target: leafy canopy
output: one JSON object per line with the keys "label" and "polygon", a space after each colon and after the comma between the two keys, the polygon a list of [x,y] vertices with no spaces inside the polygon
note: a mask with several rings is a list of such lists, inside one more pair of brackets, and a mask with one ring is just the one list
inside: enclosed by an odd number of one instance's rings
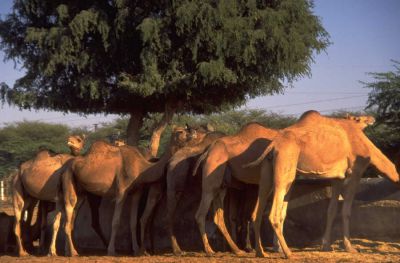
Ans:
{"label": "leafy canopy", "polygon": [[385,124],[400,133],[400,62],[393,60],[394,64],[395,71],[392,71],[380,73],[368,73],[374,78],[374,82],[362,82],[366,88],[372,89],[369,95],[367,108],[373,108],[377,113],[377,121]]}
{"label": "leafy canopy", "polygon": [[323,51],[329,43],[328,34],[312,11],[313,3],[309,0],[208,0],[202,1],[180,0],[165,1],[109,0],[15,0],[13,11],[0,21],[0,48],[6,53],[6,59],[16,60],[26,71],[25,75],[16,82],[13,88],[3,85],[1,89],[2,101],[17,105],[22,108],[32,109],[47,108],[68,112],[94,113],[98,112],[115,113],[129,113],[138,109],[144,112],[163,112],[166,101],[180,107],[178,111],[195,112],[209,112],[240,104],[250,97],[275,93],[283,90],[283,81],[288,81],[309,74],[313,53]]}

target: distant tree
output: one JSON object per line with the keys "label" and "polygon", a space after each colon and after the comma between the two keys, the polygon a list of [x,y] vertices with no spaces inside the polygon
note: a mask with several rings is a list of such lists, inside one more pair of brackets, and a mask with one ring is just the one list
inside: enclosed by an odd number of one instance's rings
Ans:
{"label": "distant tree", "polygon": [[323,51],[329,43],[328,34],[312,11],[313,3],[309,0],[251,0],[247,1],[235,0],[174,1],[98,0],[70,1],[63,0],[15,0],[12,13],[0,20],[0,48],[6,54],[5,58],[20,62],[26,74],[16,82],[13,88],[2,86],[2,99],[25,109],[51,109],[65,112],[129,114],[128,143],[137,144],[144,117],[149,113],[165,113],[159,123],[155,126],[151,145],[157,145],[161,133],[175,112],[189,112],[200,113],[211,112],[239,105],[249,98],[283,91],[283,81],[289,81],[309,74],[313,53]]}
{"label": "distant tree", "polygon": [[39,122],[29,122],[25,121],[7,125],[4,128],[0,129],[0,177],[7,175],[12,170],[18,167],[19,164],[33,157],[37,152],[40,147],[43,147],[58,153],[65,152],[69,152],[66,142],[70,131],[66,125],[50,124]]}
{"label": "distant tree", "polygon": [[387,124],[385,125],[389,127],[397,132],[400,132],[400,62],[394,61],[394,65],[395,71],[392,71],[380,73],[367,73],[375,79],[371,82],[362,82],[366,88],[372,89],[370,93],[369,93],[367,109],[372,109],[376,111],[377,117],[377,122]]}

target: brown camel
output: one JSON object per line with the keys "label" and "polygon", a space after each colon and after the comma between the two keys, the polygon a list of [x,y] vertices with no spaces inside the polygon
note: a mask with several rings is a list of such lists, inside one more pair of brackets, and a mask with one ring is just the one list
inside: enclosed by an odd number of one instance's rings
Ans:
{"label": "brown camel", "polygon": [[[290,258],[291,252],[287,245],[283,235],[282,228],[287,206],[287,195],[295,178],[296,173],[308,177],[336,179],[337,184],[345,179],[347,184],[344,194],[343,220],[344,243],[347,250],[352,250],[349,238],[349,220],[353,198],[360,178],[370,163],[391,181],[399,184],[399,176],[393,163],[366,137],[362,130],[366,126],[361,123],[350,120],[324,117],[314,110],[304,113],[297,123],[280,131],[273,141],[263,152],[257,160],[244,167],[258,167],[262,162],[262,172],[260,176],[259,197],[259,205],[257,209],[255,227],[257,251],[257,256],[264,256],[259,237],[259,230],[262,214],[266,204],[269,193],[273,190],[273,202],[269,218],[272,226],[286,257]],[[339,195],[338,186],[333,186],[332,199],[337,199]],[[327,212],[331,214],[334,209],[330,207]],[[271,153],[272,161],[266,158]],[[326,228],[330,228],[329,221]]]}
{"label": "brown camel", "polygon": [[65,221],[64,228],[66,235],[66,254],[72,256],[77,254],[73,244],[71,235],[74,219],[74,208],[77,206],[78,196],[88,192],[95,195],[104,197],[108,196],[115,199],[115,207],[112,224],[111,236],[108,247],[108,255],[115,255],[115,239],[120,220],[123,203],[126,198],[127,194],[130,190],[135,190],[143,184],[150,183],[156,181],[161,177],[165,166],[172,154],[185,145],[185,144],[191,137],[187,129],[181,128],[175,128],[168,148],[158,162],[150,162],[145,159],[136,147],[127,146],[117,147],[108,144],[104,142],[95,142],[91,147],[86,155],[81,157],[77,157],[68,162],[67,167],[62,176],[62,195],[57,203],[55,222],[53,225],[53,230],[52,247],[55,247],[55,238],[58,231],[61,215],[61,211],[65,213]]}
{"label": "brown camel", "polygon": [[[28,255],[22,244],[21,235],[21,219],[23,214],[27,211],[27,221],[26,225],[30,226],[33,210],[38,200],[54,202],[57,196],[57,187],[60,175],[60,171],[64,163],[78,154],[83,147],[84,142],[84,138],[80,136],[69,136],[67,142],[72,154],[54,154],[47,150],[40,150],[34,158],[21,164],[18,172],[13,181],[13,194],[12,194],[15,218],[14,230],[17,241],[17,247],[19,256]],[[46,221],[47,214],[44,212],[37,216],[41,221],[41,230],[40,246],[43,250],[44,234],[44,228]]]}
{"label": "brown camel", "polygon": [[[203,151],[205,147],[218,138],[223,136],[223,134],[218,132],[210,132],[214,130],[211,125],[207,124],[207,126],[203,127],[192,128],[187,125],[187,127],[191,135],[191,140],[186,143],[184,147],[175,152],[170,159],[167,167],[167,185],[171,185],[171,179],[174,184],[178,180],[185,180],[182,175],[186,176],[190,165],[194,162],[196,157]],[[158,180],[157,182],[151,183],[146,203],[145,209],[140,219],[140,227],[141,231],[140,235],[141,239],[141,245],[139,249],[135,237],[136,239],[136,227],[135,227],[137,215],[137,208],[142,188],[140,191],[136,191],[132,198],[131,230],[133,229],[132,235],[133,251],[139,251],[135,254],[141,255],[145,253],[145,235],[147,226],[149,219],[153,213],[157,204],[161,198],[165,188],[164,184],[165,180],[164,173]],[[168,211],[167,214],[167,219],[168,218]]]}
{"label": "brown camel", "polygon": [[227,189],[222,186],[228,184],[224,180],[226,170],[229,169],[232,177],[240,182],[251,184],[258,184],[261,166],[247,168],[243,168],[241,164],[254,160],[256,156],[259,156],[266,147],[279,132],[265,127],[257,123],[251,123],[244,126],[236,135],[228,136],[216,140],[198,160],[195,167],[194,172],[195,173],[200,164],[204,161],[202,168],[202,195],[200,204],[195,216],[202,238],[205,252],[212,255],[214,252],[210,246],[208,240],[205,230],[205,218],[212,202],[215,210],[214,221],[224,236],[230,247],[235,254],[240,255],[245,252],[239,249],[232,239],[226,228],[224,220],[223,202],[225,195]]}
{"label": "brown camel", "polygon": [[181,199],[182,195],[185,190],[188,177],[190,169],[193,167],[197,159],[210,144],[222,137],[226,135],[220,132],[219,132],[209,132],[201,142],[193,146],[187,146],[177,151],[168,163],[167,172],[167,209],[168,231],[170,236],[173,253],[177,255],[182,254],[182,252],[177,242],[173,229],[173,224],[175,220],[175,214],[177,206]]}

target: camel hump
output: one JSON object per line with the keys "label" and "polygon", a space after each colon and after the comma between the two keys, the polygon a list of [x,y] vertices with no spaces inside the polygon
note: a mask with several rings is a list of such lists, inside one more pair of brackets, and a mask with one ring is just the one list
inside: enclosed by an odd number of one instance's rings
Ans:
{"label": "camel hump", "polygon": [[309,111],[304,112],[300,117],[298,122],[305,122],[317,120],[323,117],[318,111],[313,110],[309,110]]}
{"label": "camel hump", "polygon": [[102,153],[119,151],[119,148],[122,148],[127,146],[122,146],[120,147],[114,146],[104,141],[95,141],[91,146],[87,154],[95,153],[97,154]]}

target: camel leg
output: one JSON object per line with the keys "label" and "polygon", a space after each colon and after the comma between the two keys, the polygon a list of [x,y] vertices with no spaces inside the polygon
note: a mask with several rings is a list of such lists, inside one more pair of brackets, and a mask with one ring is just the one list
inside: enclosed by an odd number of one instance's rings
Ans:
{"label": "camel leg", "polygon": [[60,224],[61,216],[61,214],[64,204],[61,198],[56,202],[56,207],[54,212],[51,213],[52,217],[51,222],[52,220],[52,228],[51,241],[48,255],[51,256],[55,256],[57,255],[56,250],[56,240]]}
{"label": "camel leg", "polygon": [[288,144],[288,146],[275,152],[274,161],[274,190],[273,201],[269,219],[271,223],[273,229],[278,239],[284,253],[287,258],[290,258],[291,252],[284,238],[282,228],[283,230],[283,222],[286,208],[284,203],[291,186],[295,178],[296,172],[297,161],[291,162],[288,160],[297,160],[299,152],[297,145]]}
{"label": "camel leg", "polygon": [[246,253],[238,248],[237,246],[232,239],[226,227],[224,217],[224,209],[223,211],[224,198],[226,193],[226,189],[222,189],[219,193],[217,197],[214,201],[215,212],[214,217],[214,221],[218,228],[221,232],[225,238],[232,251],[237,255],[245,255]]}
{"label": "camel leg", "polygon": [[108,247],[108,243],[101,228],[100,221],[99,213],[99,209],[101,204],[102,198],[103,197],[91,194],[87,194],[87,198],[91,212],[91,225],[92,227],[100,238],[102,242],[105,247]]}
{"label": "camel leg", "polygon": [[266,255],[264,252],[260,236],[260,231],[262,219],[263,214],[267,204],[269,194],[270,195],[272,188],[273,177],[272,166],[269,160],[265,160],[262,164],[260,176],[259,187],[257,202],[252,215],[251,219],[253,223],[254,228],[256,257],[265,257]]}
{"label": "camel leg", "polygon": [[[74,212],[76,205],[78,201],[78,197],[75,190],[72,171],[68,170],[62,175],[62,183],[63,195],[65,195],[60,199],[64,201],[63,208],[65,216],[64,230],[66,234],[65,250],[66,256],[74,256],[78,255],[72,241],[72,234],[73,226],[74,222],[72,221],[74,217]],[[60,210],[62,207],[57,208]],[[60,217],[57,214],[56,217]]]}
{"label": "camel leg", "polygon": [[333,223],[337,213],[338,200],[343,184],[343,180],[335,180],[332,184],[332,196],[331,196],[327,212],[327,217],[326,226],[323,238],[322,239],[322,251],[332,251],[332,247],[331,245],[332,241],[331,238],[331,234]]}
{"label": "camel leg", "polygon": [[112,225],[111,236],[108,248],[108,256],[112,256],[116,255],[115,248],[115,241],[120,222],[122,209],[126,195],[126,191],[120,191],[117,195],[115,202],[115,208],[112,221]]}
{"label": "camel leg", "polygon": [[39,241],[40,253],[44,255],[46,252],[45,244],[46,244],[45,240],[46,232],[46,228],[48,224],[47,219],[47,209],[48,209],[46,201],[40,201],[39,205],[38,214],[38,221],[40,217],[40,239]]}
{"label": "camel leg", "polygon": [[33,224],[32,226],[32,221],[34,210],[38,202],[38,200],[31,197],[30,197],[24,202],[26,203],[25,207],[22,212],[20,216],[24,217],[26,213],[26,220],[22,220],[21,224],[23,245],[25,248],[29,253],[33,253],[34,251],[33,241],[35,240],[35,233],[36,221],[34,226]]}
{"label": "camel leg", "polygon": [[173,190],[168,189],[167,194],[167,216],[168,226],[167,226],[171,242],[172,249],[174,255],[181,255],[184,253],[181,249],[176,239],[173,228],[174,228],[174,222],[176,210],[176,208],[181,198],[182,194],[182,192],[177,192]]}
{"label": "camel leg", "polygon": [[219,190],[222,184],[225,172],[227,159],[226,156],[218,154],[220,156],[214,156],[210,152],[205,163],[203,166],[202,183],[202,194],[200,204],[195,216],[196,221],[198,225],[200,233],[202,238],[204,249],[207,255],[211,255],[215,253],[209,244],[207,235],[205,229],[205,220],[211,204]]}
{"label": "camel leg", "polygon": [[151,185],[146,203],[145,209],[140,220],[141,233],[140,238],[141,236],[141,245],[139,250],[139,254],[143,255],[146,254],[145,244],[146,236],[147,223],[148,223],[150,217],[154,211],[154,210],[160,199],[162,194],[162,185],[161,183],[158,183]]}
{"label": "camel leg", "polygon": [[19,175],[17,175],[14,180],[13,183],[13,192],[12,196],[13,200],[13,205],[15,218],[14,225],[14,232],[16,237],[17,245],[17,250],[18,256],[26,256],[28,255],[23,246],[21,238],[21,220],[24,212],[27,206],[26,202],[24,202],[22,186],[21,182],[19,178]]}
{"label": "camel leg", "polygon": [[231,231],[232,238],[236,244],[237,242],[238,244],[238,237],[237,233],[238,229],[238,225],[237,222],[239,214],[238,209],[238,200],[235,198],[237,197],[235,191],[236,190],[231,190],[228,195],[228,201],[229,207],[228,214],[229,224]]}
{"label": "camel leg", "polygon": [[251,243],[251,234],[250,236],[251,228],[251,221],[247,220],[246,223],[246,234],[245,247],[245,251],[248,252],[252,252],[253,250]]}
{"label": "camel leg", "polygon": [[134,255],[138,255],[139,253],[139,248],[137,236],[137,223],[138,211],[140,199],[142,195],[142,189],[140,188],[135,191],[132,195],[130,213],[130,221],[131,239],[132,251]]}
{"label": "camel leg", "polygon": [[215,253],[209,244],[207,236],[205,229],[205,219],[209,210],[211,204],[214,198],[214,193],[212,192],[203,192],[202,194],[202,198],[198,209],[195,215],[196,222],[197,222],[202,239],[203,243],[204,249],[207,255],[211,255],[215,254]]}
{"label": "camel leg", "polygon": [[[287,214],[287,211],[288,201],[286,200],[283,202],[283,206],[281,218],[281,227],[280,231],[283,233],[284,226],[284,222]],[[276,252],[283,252],[282,248],[276,235],[274,233],[273,240],[273,250]],[[285,199],[289,199],[290,199],[289,194],[287,194]]]}
{"label": "camel leg", "polygon": [[349,181],[346,186],[343,194],[344,200],[342,210],[343,233],[343,240],[345,248],[347,252],[355,253],[359,251],[352,247],[350,240],[350,223],[351,211],[352,205],[356,191],[357,186],[358,187],[362,174],[363,173],[356,173],[354,170],[352,175],[349,179]]}

